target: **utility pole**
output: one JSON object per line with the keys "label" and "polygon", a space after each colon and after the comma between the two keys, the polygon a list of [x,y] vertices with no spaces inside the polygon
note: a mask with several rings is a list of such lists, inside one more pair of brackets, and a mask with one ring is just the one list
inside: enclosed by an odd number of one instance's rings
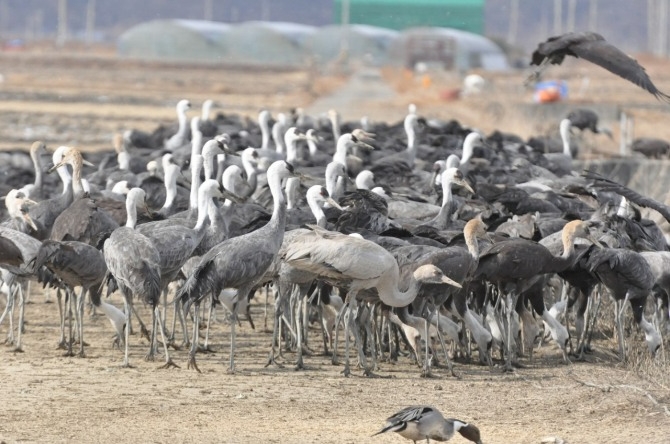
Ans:
{"label": "utility pole", "polygon": [[656,30],[658,35],[657,55],[663,57],[667,56],[668,52],[668,17],[669,7],[668,0],[660,0],[658,11],[658,26]]}
{"label": "utility pole", "polygon": [[58,19],[57,42],[57,46],[63,46],[67,39],[67,0],[59,0],[58,5]]}
{"label": "utility pole", "polygon": [[204,0],[204,20],[208,21],[212,21],[213,19],[213,5],[212,0]]}
{"label": "utility pole", "polygon": [[553,15],[554,22],[553,25],[553,29],[554,35],[558,35],[562,34],[562,0],[554,0]]}
{"label": "utility pole", "polygon": [[655,10],[655,0],[647,0],[647,51],[652,54],[656,52],[655,43],[656,45],[655,36],[656,35],[655,28],[655,17],[656,19]]}
{"label": "utility pole", "polygon": [[346,57],[348,50],[348,31],[350,19],[350,0],[342,0],[341,5],[342,8],[341,13],[341,23],[343,30],[342,35],[341,48],[341,55]]}
{"label": "utility pole", "polygon": [[589,15],[588,30],[592,32],[596,31],[598,27],[598,4],[597,0],[589,0]]}
{"label": "utility pole", "polygon": [[96,7],[96,0],[88,0],[86,12],[86,40],[87,44],[91,45],[94,41],[95,37],[95,29]]}
{"label": "utility pole", "polygon": [[9,34],[8,29],[10,21],[9,18],[9,7],[8,0],[0,0],[0,36],[5,36]]}
{"label": "utility pole", "polygon": [[518,34],[519,5],[519,0],[511,0],[510,7],[510,15],[508,33],[507,41],[512,45],[516,43]]}
{"label": "utility pole", "polygon": [[270,19],[270,4],[269,0],[264,0],[262,1],[261,12],[261,20],[265,21],[269,21]]}
{"label": "utility pole", "polygon": [[568,0],[568,8],[567,27],[567,31],[571,32],[575,31],[576,21],[576,6],[577,0]]}

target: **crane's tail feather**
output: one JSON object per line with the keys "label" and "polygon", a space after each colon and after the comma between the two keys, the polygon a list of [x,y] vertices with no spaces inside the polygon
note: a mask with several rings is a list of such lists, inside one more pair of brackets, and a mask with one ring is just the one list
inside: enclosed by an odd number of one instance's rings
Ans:
{"label": "crane's tail feather", "polygon": [[175,301],[180,300],[183,302],[193,299],[199,299],[213,290],[212,271],[214,271],[215,266],[213,260],[208,260],[200,263],[196,266],[178,291],[175,297]]}

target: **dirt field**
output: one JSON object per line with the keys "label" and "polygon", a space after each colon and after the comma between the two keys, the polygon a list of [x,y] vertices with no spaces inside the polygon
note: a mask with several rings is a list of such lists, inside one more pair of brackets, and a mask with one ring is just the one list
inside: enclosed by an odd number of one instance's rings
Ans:
{"label": "dirt field", "polygon": [[[111,348],[112,328],[104,317],[85,319],[86,358],[67,358],[56,347],[58,336],[58,311],[55,303],[45,304],[41,291],[34,286],[31,301],[27,306],[23,353],[13,353],[10,348],[0,349],[0,442],[240,442],[399,443],[405,441],[396,435],[370,437],[396,409],[412,404],[432,404],[450,416],[475,423],[481,430],[484,443],[540,443],[544,437],[556,437],[571,443],[670,443],[670,381],[666,359],[649,362],[640,347],[634,347],[632,363],[622,365],[615,355],[611,329],[603,320],[593,353],[583,362],[563,365],[558,348],[550,342],[538,351],[533,362],[522,358],[523,368],[510,375],[466,362],[455,363],[461,379],[449,378],[443,369],[436,369],[437,379],[420,379],[419,369],[403,356],[397,364],[380,363],[379,374],[388,378],[367,379],[357,369],[346,379],[322,352],[316,329],[309,340],[317,354],[306,358],[307,371],[293,371],[294,353],[285,353],[285,368],[264,368],[270,345],[270,335],[263,331],[263,297],[255,299],[252,310],[256,331],[244,321],[238,333],[237,374],[226,374],[229,327],[220,312],[212,340],[217,353],[197,356],[202,375],[185,369],[186,351],[174,351],[173,358],[182,369],[158,370],[160,363],[143,361],[149,343],[136,335],[131,338],[131,369],[121,369],[122,352]],[[314,79],[305,72],[270,73],[120,61],[108,56],[0,54],[4,82],[0,86],[0,123],[3,129],[2,148],[26,148],[39,137],[51,145],[74,143],[88,150],[109,147],[113,132],[134,127],[148,129],[173,119],[173,106],[179,98],[190,98],[197,107],[205,98],[215,98],[226,111],[253,115],[263,106],[275,112],[294,106],[309,106],[316,97],[336,90],[346,80],[336,76]],[[467,102],[443,102],[430,93],[455,86],[452,78],[426,89],[412,81],[399,88],[395,74],[383,73],[399,94],[385,103],[369,103],[362,97],[357,109],[341,111],[352,118],[368,113],[376,120],[402,119],[406,104],[415,100],[424,114],[435,117],[461,116],[465,123],[487,130],[495,124],[483,97]],[[536,127],[513,113],[512,97],[522,104],[531,100],[516,93],[522,74],[496,77],[498,99],[509,108],[500,124],[529,132]],[[668,116],[648,97],[609,75],[602,82],[615,85],[622,98],[645,106],[647,122],[638,124],[639,132]],[[653,62],[649,72],[660,77],[659,87],[670,92],[670,71]],[[634,343],[643,342],[642,334],[633,328]],[[110,301],[121,308],[121,298],[116,294]],[[145,320],[149,319],[147,308],[140,308]],[[579,81],[574,73],[570,85]],[[467,442],[459,436],[453,442]]]}

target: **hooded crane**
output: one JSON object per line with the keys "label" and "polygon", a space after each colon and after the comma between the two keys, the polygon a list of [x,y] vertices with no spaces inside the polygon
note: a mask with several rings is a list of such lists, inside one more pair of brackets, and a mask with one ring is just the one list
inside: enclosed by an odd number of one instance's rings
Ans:
{"label": "hooded crane", "polygon": [[[534,278],[547,273],[558,273],[571,266],[574,261],[574,238],[579,237],[590,239],[589,226],[584,222],[577,220],[565,225],[562,232],[563,252],[562,256],[555,256],[545,247],[535,242],[520,238],[501,241],[490,246],[480,253],[478,268],[474,274],[475,279],[484,279],[498,286],[500,290],[507,294],[507,352],[505,370],[511,370],[512,350],[512,333],[511,322],[512,310],[516,308],[518,296],[535,283]],[[569,335],[567,329],[558,322],[546,309],[541,315],[550,328],[552,336],[562,350],[564,358],[567,362],[566,348],[569,341]]]}
{"label": "hooded crane", "polygon": [[258,230],[224,241],[210,250],[202,257],[178,292],[177,297],[194,304],[194,323],[193,338],[189,355],[188,367],[197,369],[195,354],[198,347],[199,315],[200,302],[208,295],[213,294],[216,298],[224,288],[236,288],[237,292],[231,325],[231,346],[229,371],[234,372],[235,326],[234,319],[237,301],[247,298],[252,289],[256,287],[273,261],[282,244],[286,221],[286,202],[281,185],[282,180],[294,175],[293,166],[285,161],[276,161],[268,168],[267,177],[274,203],[273,213],[269,222]]}
{"label": "hooded crane", "polygon": [[644,68],[637,61],[606,41],[602,35],[592,32],[570,32],[559,36],[551,37],[545,42],[540,43],[532,55],[531,65],[538,65],[538,69],[529,79],[537,78],[549,63],[560,65],[566,56],[571,56],[587,60],[633,83],[652,94],[658,99],[670,103],[670,96],[658,90],[647,74]]}
{"label": "hooded crane", "polygon": [[579,263],[592,273],[609,289],[612,296],[616,301],[624,304],[615,313],[618,331],[619,353],[624,361],[626,357],[623,334],[624,328],[622,316],[626,301],[630,301],[635,321],[645,333],[645,338],[650,351],[654,356],[661,344],[661,338],[655,327],[644,318],[644,308],[647,297],[656,282],[656,278],[646,259],[639,253],[625,249],[615,248],[606,248],[602,249],[592,248],[589,255],[582,258]]}
{"label": "hooded crane", "polygon": [[411,440],[415,443],[419,440],[425,440],[429,443],[431,439],[435,441],[448,441],[454,436],[455,432],[459,432],[464,438],[477,444],[482,443],[479,429],[474,425],[455,419],[445,419],[439,410],[433,407],[427,406],[411,406],[403,409],[388,418],[385,427],[373,435],[373,436],[392,431],[407,439]]}
{"label": "hooded crane", "polygon": [[49,170],[49,173],[67,164],[73,168],[73,177],[72,184],[74,196],[73,202],[64,210],[58,216],[53,223],[50,239],[58,241],[75,240],[94,245],[98,243],[101,235],[111,232],[119,226],[108,213],[98,207],[94,200],[90,198],[83,188],[81,175],[84,161],[80,152],[74,148],[70,148],[65,153],[62,159]]}

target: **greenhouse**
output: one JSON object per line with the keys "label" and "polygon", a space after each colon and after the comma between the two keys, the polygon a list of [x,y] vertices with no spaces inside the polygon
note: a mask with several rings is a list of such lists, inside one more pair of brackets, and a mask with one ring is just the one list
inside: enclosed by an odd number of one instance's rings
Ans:
{"label": "greenhouse", "polygon": [[343,48],[347,49],[347,56],[349,60],[361,60],[374,65],[382,65],[388,62],[388,52],[391,44],[399,35],[398,31],[366,25],[352,25],[348,27],[337,25],[321,27],[306,41],[306,46],[319,62],[327,62],[339,59],[342,55]]}
{"label": "greenhouse", "polygon": [[120,55],[129,57],[147,59],[203,61],[222,62],[229,56],[226,44],[226,36],[230,31],[231,25],[223,23],[189,20],[156,20],[135,26],[121,35],[118,41],[118,51]]}
{"label": "greenhouse", "polygon": [[393,44],[390,50],[392,60],[396,63],[400,63],[410,68],[414,67],[416,63],[421,62],[441,64],[444,68],[465,71],[473,69],[481,69],[498,71],[510,69],[506,56],[499,46],[489,39],[477,34],[450,28],[413,28],[403,31]]}

